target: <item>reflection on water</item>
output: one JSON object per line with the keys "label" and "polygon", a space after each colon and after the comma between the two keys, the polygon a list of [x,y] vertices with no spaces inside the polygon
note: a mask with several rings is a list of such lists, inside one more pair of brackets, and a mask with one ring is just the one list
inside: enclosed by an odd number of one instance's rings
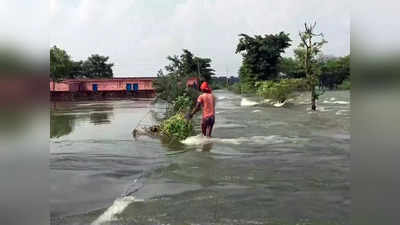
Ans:
{"label": "reflection on water", "polygon": [[106,124],[111,122],[109,118],[111,114],[112,117],[112,113],[106,112],[97,112],[95,113],[91,113],[90,116],[90,122],[94,124],[95,125]]}
{"label": "reflection on water", "polygon": [[50,138],[58,138],[62,136],[70,134],[73,131],[76,121],[89,121],[91,124],[96,125],[108,124],[112,122],[110,118],[113,116],[113,105],[101,103],[97,104],[82,103],[64,102],[52,102],[51,106],[50,121]]}
{"label": "reflection on water", "polygon": [[74,125],[75,119],[76,119],[74,115],[64,115],[54,116],[52,112],[50,115],[50,138],[58,138],[62,136],[66,135],[72,132]]}
{"label": "reflection on water", "polygon": [[[277,108],[266,104],[242,104],[248,102],[263,102],[259,99],[239,96],[225,91],[216,91],[217,100],[215,129],[211,139],[194,136],[182,142],[177,142],[162,138],[144,136],[132,137],[132,130],[143,123],[151,124],[152,110],[163,108],[146,101],[116,101],[65,103],[57,103],[52,107],[51,118],[50,164],[51,170],[51,224],[225,224],[349,224],[350,205],[351,201],[349,176],[350,162],[350,112],[349,92],[327,92],[319,98],[318,112],[309,112],[309,95],[301,95],[282,107]],[[200,133],[199,124],[200,118],[195,118],[197,133]]]}

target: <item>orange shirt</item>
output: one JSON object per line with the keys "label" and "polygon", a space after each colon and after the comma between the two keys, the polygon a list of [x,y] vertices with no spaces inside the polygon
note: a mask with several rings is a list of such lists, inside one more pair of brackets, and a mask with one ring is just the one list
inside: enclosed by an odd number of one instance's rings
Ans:
{"label": "orange shirt", "polygon": [[212,116],[214,116],[215,112],[215,99],[213,95],[209,93],[203,93],[198,97],[197,102],[201,103],[203,111],[202,113],[202,117],[204,118]]}

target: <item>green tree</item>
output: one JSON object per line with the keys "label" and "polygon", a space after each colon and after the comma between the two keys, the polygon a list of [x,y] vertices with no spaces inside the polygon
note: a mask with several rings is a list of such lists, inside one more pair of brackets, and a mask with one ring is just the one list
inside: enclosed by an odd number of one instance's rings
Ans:
{"label": "green tree", "polygon": [[211,66],[212,59],[206,58],[195,57],[194,60],[195,63],[197,68],[197,73],[200,74],[200,79],[204,80],[205,81],[210,82],[212,78],[215,74],[215,71]]}
{"label": "green tree", "polygon": [[293,78],[301,78],[305,77],[305,74],[302,68],[301,64],[296,58],[288,57],[282,57],[282,58],[279,63],[278,67],[279,72],[281,72],[287,75],[288,77]]}
{"label": "green tree", "polygon": [[82,75],[88,78],[111,78],[113,77],[113,73],[112,68],[114,64],[112,63],[107,63],[109,57],[96,54],[93,54],[86,60],[82,63]]}
{"label": "green tree", "polygon": [[215,70],[211,66],[212,59],[207,58],[203,58],[195,56],[187,49],[183,49],[183,53],[179,56],[178,55],[170,56],[166,57],[170,62],[170,64],[164,67],[168,73],[173,73],[179,78],[191,77],[195,76],[201,79],[206,81],[210,81],[213,75]]}
{"label": "green tree", "polygon": [[337,88],[338,86],[339,85],[343,83],[343,81],[348,80],[350,76],[350,56],[348,55],[349,56],[339,57],[322,57],[321,62],[321,66],[320,85],[327,87],[331,89]]}
{"label": "green tree", "polygon": [[56,46],[53,46],[50,50],[50,79],[54,81],[58,81],[67,78],[73,78],[73,74],[72,72],[73,66],[73,62],[70,58],[70,57],[66,52],[65,50],[61,49]]}
{"label": "green tree", "polygon": [[211,66],[211,59],[198,57],[193,54],[188,50],[184,49],[181,55],[168,56],[169,64],[165,66],[166,75],[162,70],[158,70],[157,78],[154,82],[154,86],[157,94],[157,98],[168,102],[172,109],[177,108],[173,106],[176,105],[178,98],[183,96],[189,98],[192,105],[195,104],[195,101],[198,96],[199,92],[192,88],[187,88],[186,85],[188,78],[195,76],[200,78],[201,80],[210,82],[212,77],[214,74],[214,70]]}
{"label": "green tree", "polygon": [[317,56],[321,53],[322,46],[327,42],[324,38],[323,33],[315,33],[316,22],[313,24],[304,23],[305,30],[298,33],[302,42],[299,45],[298,49],[294,50],[296,55],[303,66],[311,93],[311,109],[315,111],[316,109],[316,101],[319,95],[316,91],[316,87],[319,83],[320,67]]}
{"label": "green tree", "polygon": [[81,61],[72,61],[71,75],[72,73],[73,77],[71,78],[80,78],[84,77],[83,67],[82,69],[83,62]]}
{"label": "green tree", "polygon": [[241,53],[243,60],[242,65],[239,71],[240,79],[248,85],[250,86],[254,86],[255,82],[261,80],[273,80],[277,78],[278,72],[278,64],[281,58],[281,54],[284,53],[285,49],[290,46],[291,39],[289,38],[289,34],[282,32],[279,33],[261,36],[262,35],[256,35],[252,37],[246,34],[239,34],[240,39],[236,49],[236,54]]}

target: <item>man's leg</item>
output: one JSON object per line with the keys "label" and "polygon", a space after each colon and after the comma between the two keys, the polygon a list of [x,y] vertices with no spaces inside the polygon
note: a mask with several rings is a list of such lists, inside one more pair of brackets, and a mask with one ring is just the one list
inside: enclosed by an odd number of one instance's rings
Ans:
{"label": "man's leg", "polygon": [[203,136],[206,136],[207,132],[207,124],[205,119],[203,118],[202,117],[201,128]]}
{"label": "man's leg", "polygon": [[213,127],[215,120],[214,116],[210,117],[207,119],[207,137],[211,137]]}

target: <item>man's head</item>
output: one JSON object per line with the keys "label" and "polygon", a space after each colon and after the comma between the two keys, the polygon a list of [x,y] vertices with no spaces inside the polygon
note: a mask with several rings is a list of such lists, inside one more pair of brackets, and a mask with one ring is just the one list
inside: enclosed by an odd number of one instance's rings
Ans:
{"label": "man's head", "polygon": [[200,87],[200,90],[205,93],[211,93],[211,89],[208,84],[207,82],[203,82]]}

